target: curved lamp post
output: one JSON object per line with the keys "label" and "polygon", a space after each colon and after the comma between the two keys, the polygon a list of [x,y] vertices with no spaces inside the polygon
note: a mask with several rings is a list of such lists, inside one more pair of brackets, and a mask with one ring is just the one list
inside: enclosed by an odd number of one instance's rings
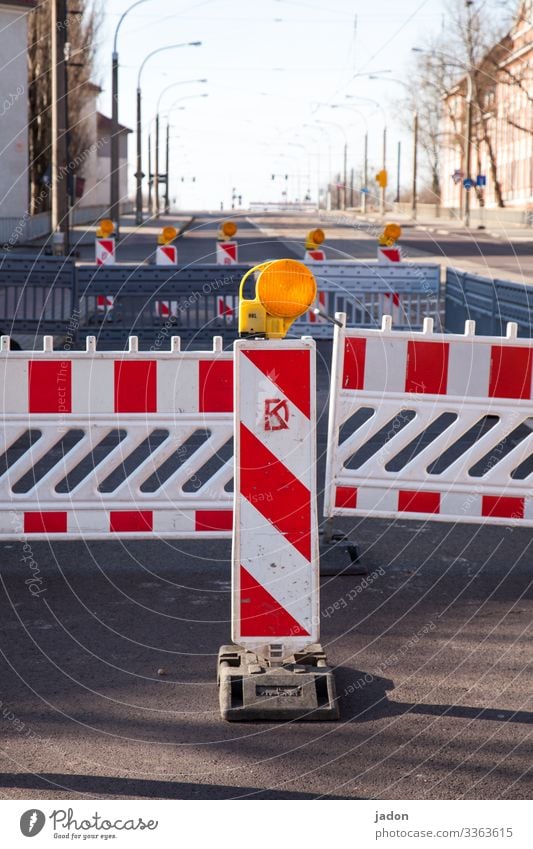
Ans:
{"label": "curved lamp post", "polygon": [[120,179],[119,175],[120,159],[119,120],[119,93],[118,82],[119,70],[118,37],[121,26],[127,15],[135,8],[148,0],[137,0],[126,9],[119,19],[114,34],[112,58],[112,127],[110,173],[110,217],[115,222],[117,238],[119,237],[120,221]]}
{"label": "curved lamp post", "polygon": [[203,43],[200,41],[194,41],[163,46],[152,51],[147,55],[141,64],[138,73],[136,98],[137,96],[137,119],[136,123],[137,143],[137,157],[135,179],[136,177],[136,225],[142,224],[143,218],[142,182],[144,175],[142,171],[142,105],[141,82],[143,70],[150,59],[159,54],[166,51],[183,47],[192,46],[199,46]]}
{"label": "curved lamp post", "polygon": [[[166,114],[167,118],[166,137],[166,180],[165,201],[164,205],[165,213],[168,214],[170,210],[169,205],[169,179],[170,157],[170,126],[168,118],[171,112],[175,110],[181,110],[187,107],[177,106],[184,101],[193,99],[209,97],[207,92],[194,95],[190,95],[180,98],[174,102]],[[160,212],[159,199],[158,169],[159,167],[159,110],[156,116],[156,141],[155,164],[155,216],[159,217]],[[157,103],[159,108],[161,95]]]}
{"label": "curved lamp post", "polygon": [[[154,183],[155,211],[155,217],[158,218],[160,214],[159,183],[159,163],[160,141],[160,111],[161,101],[164,95],[170,90],[181,85],[197,83],[207,83],[207,79],[203,78],[201,79],[181,81],[172,83],[164,88],[159,95],[156,108],[155,125],[155,160]],[[167,181],[168,179],[168,167],[167,169]],[[181,98],[185,100],[190,98]],[[208,96],[206,95],[198,95],[201,96]]]}

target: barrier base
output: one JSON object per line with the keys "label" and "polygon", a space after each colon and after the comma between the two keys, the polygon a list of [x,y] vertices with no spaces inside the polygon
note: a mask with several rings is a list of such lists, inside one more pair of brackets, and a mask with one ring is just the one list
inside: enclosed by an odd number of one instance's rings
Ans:
{"label": "barrier base", "polygon": [[367,568],[361,563],[357,544],[348,538],[345,533],[338,531],[326,530],[320,532],[320,575],[324,577],[333,577],[363,575],[369,574]]}
{"label": "barrier base", "polygon": [[333,672],[327,665],[326,657],[320,645],[316,644],[301,653],[295,653],[288,661],[279,666],[269,666],[266,661],[254,653],[235,645],[221,646],[218,657],[218,679],[220,710],[222,718],[229,721],[284,721],[289,720],[312,721],[330,721],[339,719],[339,711]]}

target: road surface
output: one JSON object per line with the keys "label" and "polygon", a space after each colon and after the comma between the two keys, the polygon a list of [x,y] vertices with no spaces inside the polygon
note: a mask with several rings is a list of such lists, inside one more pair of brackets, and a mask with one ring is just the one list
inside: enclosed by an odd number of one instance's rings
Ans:
{"label": "road surface", "polygon": [[[230,635],[229,543],[225,542],[170,542],[31,543],[31,555],[39,571],[43,593],[33,598],[26,582],[31,573],[23,540],[2,544],[0,736],[0,798],[276,798],[457,799],[532,798],[531,739],[533,712],[531,693],[531,532],[511,526],[498,528],[411,522],[403,519],[393,522],[367,519],[345,524],[359,544],[369,577],[323,578],[321,602],[323,642],[336,673],[342,715],[339,723],[226,724],[219,719],[215,679],[216,653]],[[301,241],[263,232],[283,225],[242,220],[240,234],[242,259],[302,254]],[[212,256],[216,222],[209,216],[199,217],[178,246],[186,263]],[[319,345],[319,488],[323,477],[330,346]],[[332,230],[332,243],[352,244]],[[412,251],[426,243],[418,234]]]}

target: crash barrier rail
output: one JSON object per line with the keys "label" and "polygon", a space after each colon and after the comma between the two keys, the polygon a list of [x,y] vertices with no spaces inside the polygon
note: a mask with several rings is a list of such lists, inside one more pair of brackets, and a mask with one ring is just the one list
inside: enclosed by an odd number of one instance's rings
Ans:
{"label": "crash barrier rail", "polygon": [[231,484],[233,477],[233,354],[222,350],[222,339],[214,338],[212,351],[180,352],[180,338],[173,338],[170,351],[139,354],[136,337],[130,338],[127,353],[97,351],[94,337],[88,339],[86,352],[54,351],[52,337],[45,337],[44,350],[30,353],[9,350],[9,338],[1,337],[0,362],[3,390],[0,403],[3,426],[0,436],[3,464],[0,480],[0,537],[20,538],[21,534],[43,539],[99,539],[162,536],[166,538],[230,537],[233,511]]}
{"label": "crash barrier rail", "polygon": [[[130,333],[139,336],[143,343],[157,341],[174,333],[203,345],[214,334],[221,334],[227,342],[237,336],[238,286],[249,265],[225,267],[209,264],[167,268],[150,265],[76,266],[60,258],[36,258],[19,256],[4,257],[5,268],[0,266],[0,308],[0,327],[6,332],[70,333],[81,342],[88,335],[98,335],[99,345],[124,343]],[[440,268],[435,265],[382,265],[349,261],[313,264],[319,287],[319,307],[330,316],[337,311],[347,311],[351,323],[361,326],[378,326],[383,314],[392,313],[398,326],[420,328],[424,314],[438,318]],[[318,338],[332,338],[332,322],[308,312],[294,324],[292,335],[310,334]]]}
{"label": "crash barrier rail", "polygon": [[[384,314],[393,314],[395,326],[404,329],[418,329],[422,327],[423,319],[429,316],[440,326],[440,266],[433,264],[394,263],[390,264],[344,260],[309,264],[317,280],[319,292],[324,293],[326,312],[330,315],[340,312],[346,313],[349,324],[355,326],[379,327]],[[315,336],[322,335],[307,322],[306,329]],[[330,323],[323,332],[331,338],[334,334]],[[299,332],[304,332],[305,315],[298,325]]]}
{"label": "crash barrier rail", "polygon": [[385,318],[381,330],[346,329],[346,317],[339,313],[334,342],[325,493],[325,515],[427,519],[456,522],[533,525],[533,500],[531,482],[533,471],[533,341],[516,338],[517,324],[508,324],[506,337],[475,336],[475,322],[468,321],[463,335],[435,334],[430,318],[425,321],[423,333],[393,331],[390,317]]}
{"label": "crash barrier rail", "polygon": [[71,259],[63,258],[14,254],[5,254],[0,257],[0,325],[4,331],[25,333],[36,332],[65,332],[77,304],[75,265]]}
{"label": "crash barrier rail", "polygon": [[445,297],[445,327],[449,332],[460,333],[466,320],[475,320],[477,332],[483,335],[500,335],[504,333],[507,322],[515,322],[518,327],[518,335],[524,337],[532,337],[532,324],[531,319],[533,304],[533,292],[530,286],[503,280],[486,278],[471,273],[449,268],[447,271]]}

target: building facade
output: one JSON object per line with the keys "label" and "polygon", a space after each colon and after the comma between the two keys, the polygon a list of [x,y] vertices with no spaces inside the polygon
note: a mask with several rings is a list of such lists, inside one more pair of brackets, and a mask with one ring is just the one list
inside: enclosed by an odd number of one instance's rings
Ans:
{"label": "building facade", "polygon": [[[99,86],[89,83],[82,114],[83,122],[86,128],[87,144],[83,159],[76,172],[83,180],[83,194],[76,202],[76,206],[85,207],[107,207],[110,203],[112,120],[97,110],[97,100],[102,91]],[[131,132],[129,128],[119,124],[119,194],[123,208],[128,207],[128,137]]]}
{"label": "building facade", "polygon": [[36,0],[0,0],[0,51],[1,63],[0,86],[0,218],[19,219],[27,214],[29,197],[28,178],[28,110],[27,19],[28,13],[35,6]]}
{"label": "building facade", "polygon": [[[519,209],[533,209],[533,0],[524,0],[513,28],[488,54],[472,75],[474,82],[474,103],[471,139],[471,177],[481,185],[470,190],[472,208],[480,207],[493,208],[502,206]],[[463,181],[466,176],[468,78],[464,78],[443,98],[441,164],[442,206],[459,210],[463,209],[465,190]]]}

